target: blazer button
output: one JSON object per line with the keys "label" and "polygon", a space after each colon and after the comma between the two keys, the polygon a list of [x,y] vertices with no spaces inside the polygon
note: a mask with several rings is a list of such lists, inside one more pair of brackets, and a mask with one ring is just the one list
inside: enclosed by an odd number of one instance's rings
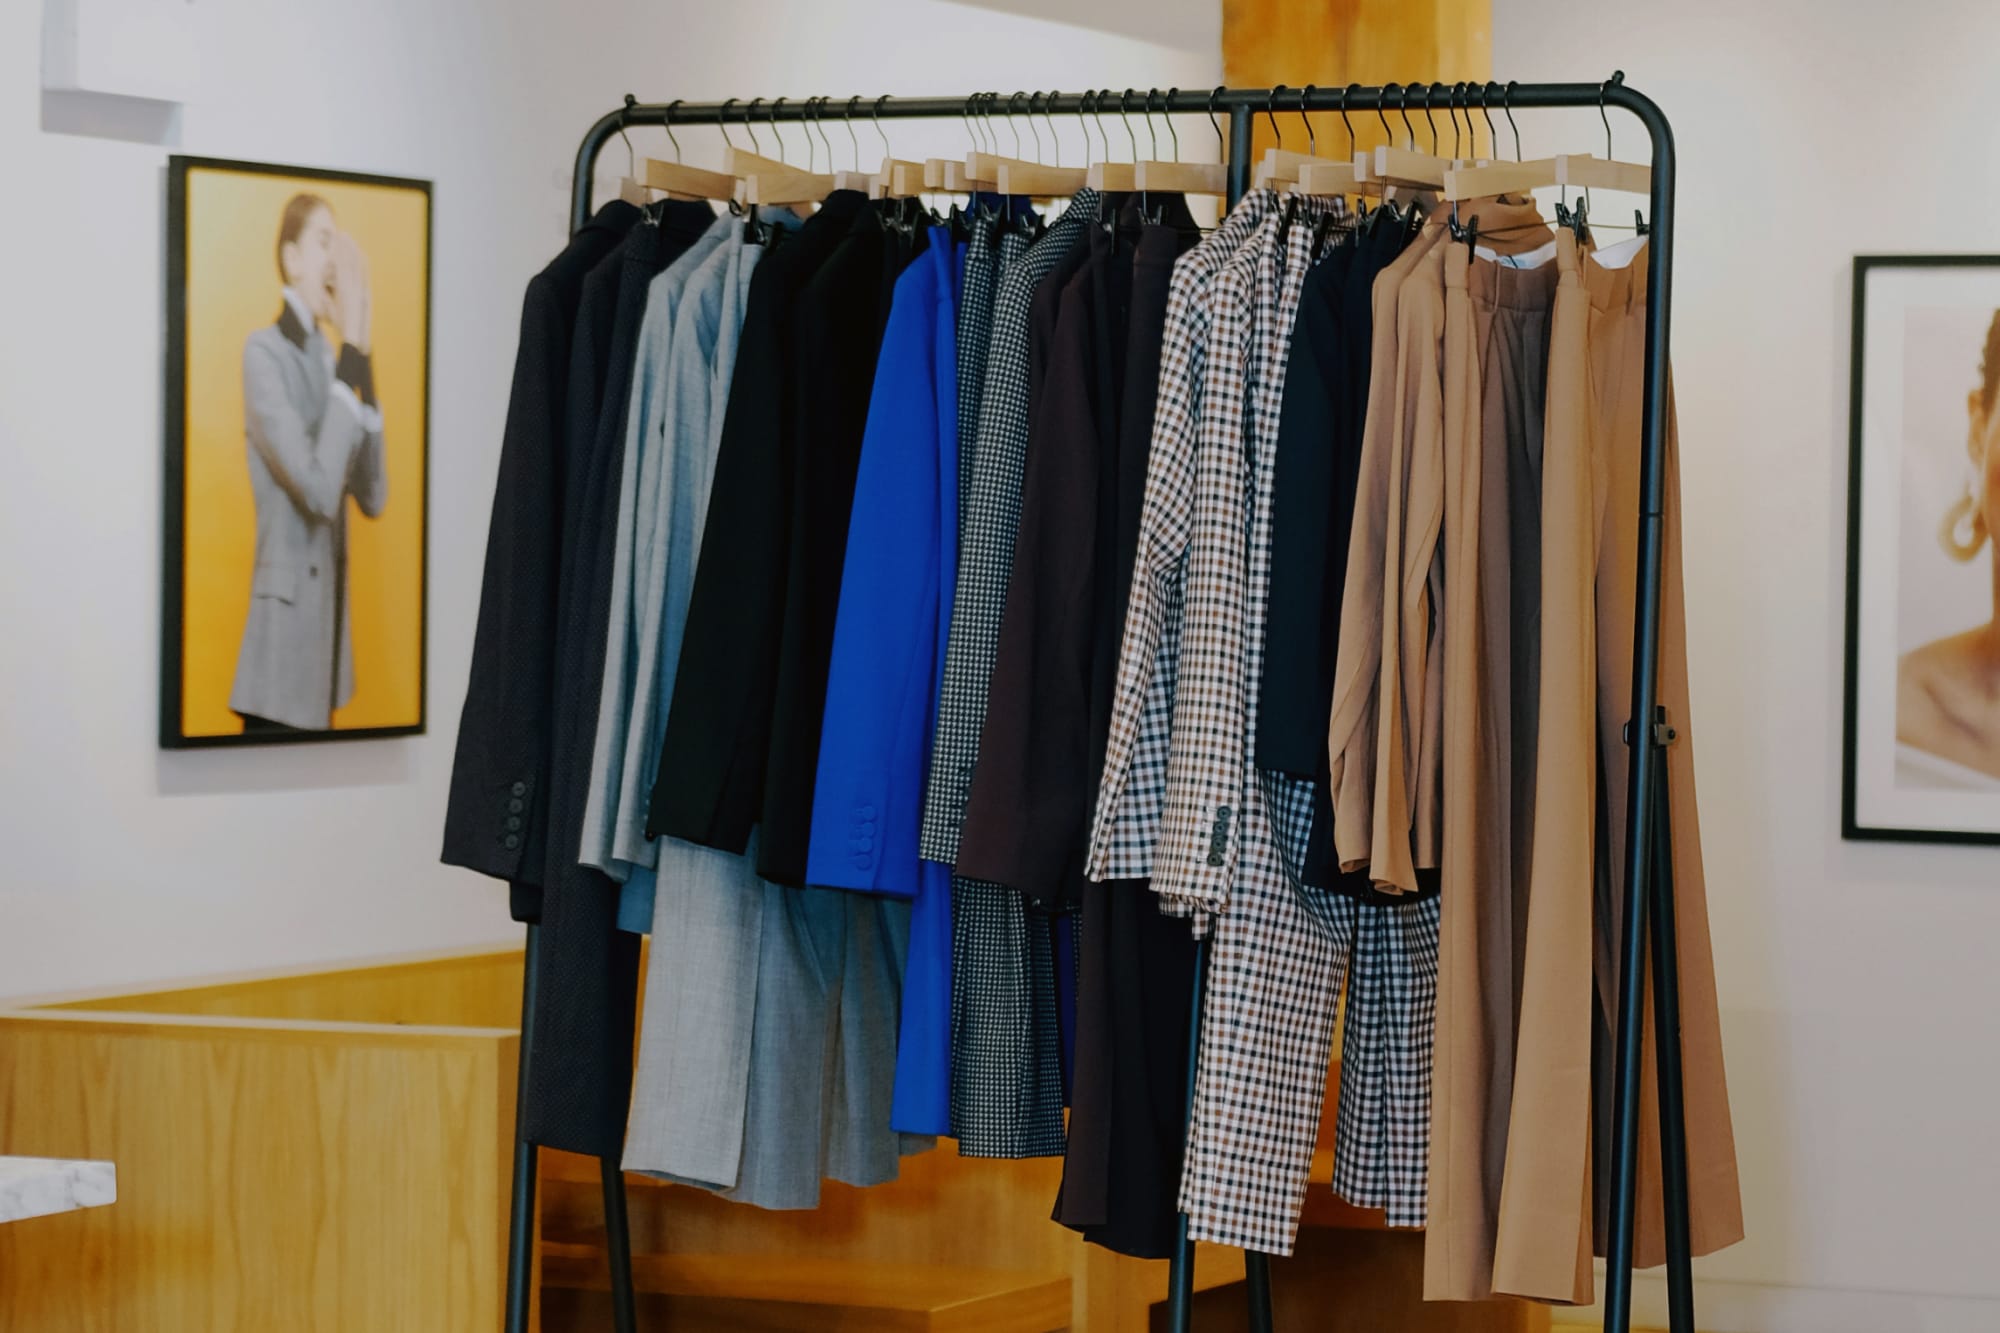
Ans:
{"label": "blazer button", "polygon": [[522,824],[521,818],[517,815],[510,815],[506,821],[506,827],[511,832],[519,830]]}
{"label": "blazer button", "polygon": [[520,844],[520,838],[518,834],[514,833],[508,833],[503,840],[503,845],[510,850],[517,849]]}
{"label": "blazer button", "polygon": [[1223,863],[1223,858],[1219,852],[1211,851],[1206,860],[1208,865],[1212,867],[1220,867]]}
{"label": "blazer button", "polygon": [[316,578],[319,576],[319,570],[317,565],[309,566],[309,577]]}
{"label": "blazer button", "polygon": [[523,781],[518,780],[513,782],[510,789],[512,795],[519,797],[525,795],[527,788],[527,784]]}
{"label": "blazer button", "polygon": [[524,802],[517,797],[509,800],[507,808],[510,814],[520,814],[524,808]]}

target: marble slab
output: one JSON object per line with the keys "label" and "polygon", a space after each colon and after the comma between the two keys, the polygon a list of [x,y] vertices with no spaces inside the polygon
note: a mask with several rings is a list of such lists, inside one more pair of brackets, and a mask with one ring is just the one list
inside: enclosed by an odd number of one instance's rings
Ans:
{"label": "marble slab", "polygon": [[105,1205],[116,1200],[116,1173],[112,1162],[0,1156],[0,1223]]}

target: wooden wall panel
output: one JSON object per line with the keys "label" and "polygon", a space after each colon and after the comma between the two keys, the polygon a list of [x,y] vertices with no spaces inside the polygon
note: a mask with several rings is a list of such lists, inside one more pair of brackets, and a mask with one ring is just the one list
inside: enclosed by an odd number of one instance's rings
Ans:
{"label": "wooden wall panel", "polygon": [[370,960],[349,966],[291,968],[200,979],[192,983],[36,997],[5,1001],[5,1008],[52,1008],[371,1023],[518,1028],[522,979],[522,951],[516,947],[463,949]]}
{"label": "wooden wall panel", "polygon": [[44,1010],[0,1012],[0,1153],[107,1159],[117,1164],[120,1197],[113,1206],[0,1227],[0,1333],[211,1333],[228,1328],[323,1333],[370,1329],[486,1333],[499,1324],[518,1035],[502,1029]]}
{"label": "wooden wall panel", "polygon": [[[1491,0],[1223,0],[1224,76],[1231,86],[1339,87],[1351,83],[1483,81],[1491,77]],[[1316,114],[1311,118],[1321,154],[1345,156],[1348,136],[1337,114]],[[1286,148],[1306,152],[1309,143],[1297,112],[1277,115]],[[1350,117],[1360,147],[1383,143],[1381,122],[1370,115]],[[1258,115],[1258,152],[1276,143],[1268,118]],[[1411,118],[1421,146],[1428,147],[1429,131],[1413,103]],[[1434,116],[1448,152],[1450,141],[1449,119],[1441,107]],[[1400,138],[1402,119],[1392,113],[1390,124]]]}

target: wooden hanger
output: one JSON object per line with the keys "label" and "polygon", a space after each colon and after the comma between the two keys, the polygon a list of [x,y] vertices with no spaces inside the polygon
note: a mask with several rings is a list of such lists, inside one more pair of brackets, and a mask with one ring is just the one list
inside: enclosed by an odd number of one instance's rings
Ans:
{"label": "wooden hanger", "polygon": [[680,159],[681,149],[673,130],[673,110],[681,104],[678,99],[669,106],[665,122],[665,129],[674,148],[675,158],[672,162],[650,158],[644,160],[642,184],[648,189],[662,191],[672,200],[732,200],[738,181],[734,175],[685,165]]}
{"label": "wooden hanger", "polygon": [[1651,172],[1649,166],[1595,158],[1585,154],[1557,155],[1552,161],[1555,180],[1551,183],[1564,186],[1596,188],[1638,194],[1651,194]]}
{"label": "wooden hanger", "polygon": [[[1378,106],[1378,115],[1390,137],[1390,143],[1376,148],[1364,178],[1384,185],[1433,190],[1441,189],[1444,183],[1444,172],[1454,165],[1453,160],[1439,156],[1434,152],[1422,153],[1410,148],[1395,148],[1393,134],[1384,115]],[[1407,114],[1412,85],[1386,85],[1402,88],[1401,114],[1406,130],[1406,141],[1414,146],[1414,130]],[[1425,89],[1427,117],[1431,106],[1432,89],[1426,84]],[[1430,121],[1434,151],[1437,145],[1434,118]]]}
{"label": "wooden hanger", "polygon": [[778,170],[760,171],[745,177],[738,186],[737,201],[749,206],[817,203],[837,188],[834,175],[784,167]]}
{"label": "wooden hanger", "polygon": [[1000,193],[1012,195],[1048,196],[1069,195],[1088,187],[1087,169],[1054,167],[1031,161],[972,153],[966,163],[968,172],[982,176],[990,173]]}
{"label": "wooden hanger", "polygon": [[1519,162],[1505,162],[1450,168],[1445,173],[1443,197],[1449,202],[1511,194],[1523,194],[1535,189],[1555,186],[1562,183],[1557,176],[1557,157]]}
{"label": "wooden hanger", "polygon": [[928,189],[926,163],[902,160],[891,157],[884,157],[879,173],[884,197],[895,198],[911,197],[919,195]]}
{"label": "wooden hanger", "polygon": [[1355,161],[1323,160],[1300,167],[1297,181],[1290,186],[1290,193],[1323,196],[1346,195],[1378,195],[1382,192],[1380,183],[1365,176],[1359,160],[1364,154],[1358,154]]}
{"label": "wooden hanger", "polygon": [[1615,159],[1611,127],[1606,109],[1604,95],[1610,87],[1623,81],[1623,72],[1614,72],[1612,78],[1600,86],[1599,114],[1605,130],[1606,154],[1604,159],[1595,159],[1587,155],[1559,155],[1554,160],[1557,184],[1582,188],[1598,188],[1621,192],[1651,195],[1651,171],[1649,166],[1620,162]]}
{"label": "wooden hanger", "polygon": [[[1087,168],[1068,168],[1020,158],[974,151],[966,156],[965,168],[969,178],[982,181],[991,180],[1001,194],[1028,196],[1043,200],[1074,194],[1088,186],[1089,174]],[[1033,132],[1033,116],[1040,93],[1018,93],[1009,99],[1010,114],[1014,105],[1023,98],[1027,98],[1030,128]],[[1039,152],[1039,131],[1034,131]],[[1049,124],[1053,135],[1054,126],[1052,118]]]}
{"label": "wooden hanger", "polygon": [[[1154,88],[1146,94],[1142,107],[1154,156],[1134,163],[1132,188],[1142,192],[1154,191],[1167,193],[1198,194],[1227,197],[1227,169],[1222,163],[1181,162],[1178,138],[1170,113],[1165,111],[1177,89],[1170,89],[1164,95]],[[1170,136],[1172,160],[1158,159],[1158,147],[1151,120],[1151,103],[1156,94],[1161,95],[1164,120]],[[1217,124],[1216,129],[1220,143],[1220,130]]]}

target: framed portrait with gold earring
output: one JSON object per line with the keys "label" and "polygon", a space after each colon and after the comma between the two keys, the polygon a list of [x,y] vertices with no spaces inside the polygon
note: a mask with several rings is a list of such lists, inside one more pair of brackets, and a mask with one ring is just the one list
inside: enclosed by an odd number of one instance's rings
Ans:
{"label": "framed portrait with gold earring", "polygon": [[2000,256],[1857,256],[1854,269],[1848,510],[1843,835],[1855,839],[2000,843],[2000,525]]}
{"label": "framed portrait with gold earring", "polygon": [[176,156],[169,161],[160,743],[168,748],[273,744],[411,735],[425,728],[431,183],[377,175]]}

